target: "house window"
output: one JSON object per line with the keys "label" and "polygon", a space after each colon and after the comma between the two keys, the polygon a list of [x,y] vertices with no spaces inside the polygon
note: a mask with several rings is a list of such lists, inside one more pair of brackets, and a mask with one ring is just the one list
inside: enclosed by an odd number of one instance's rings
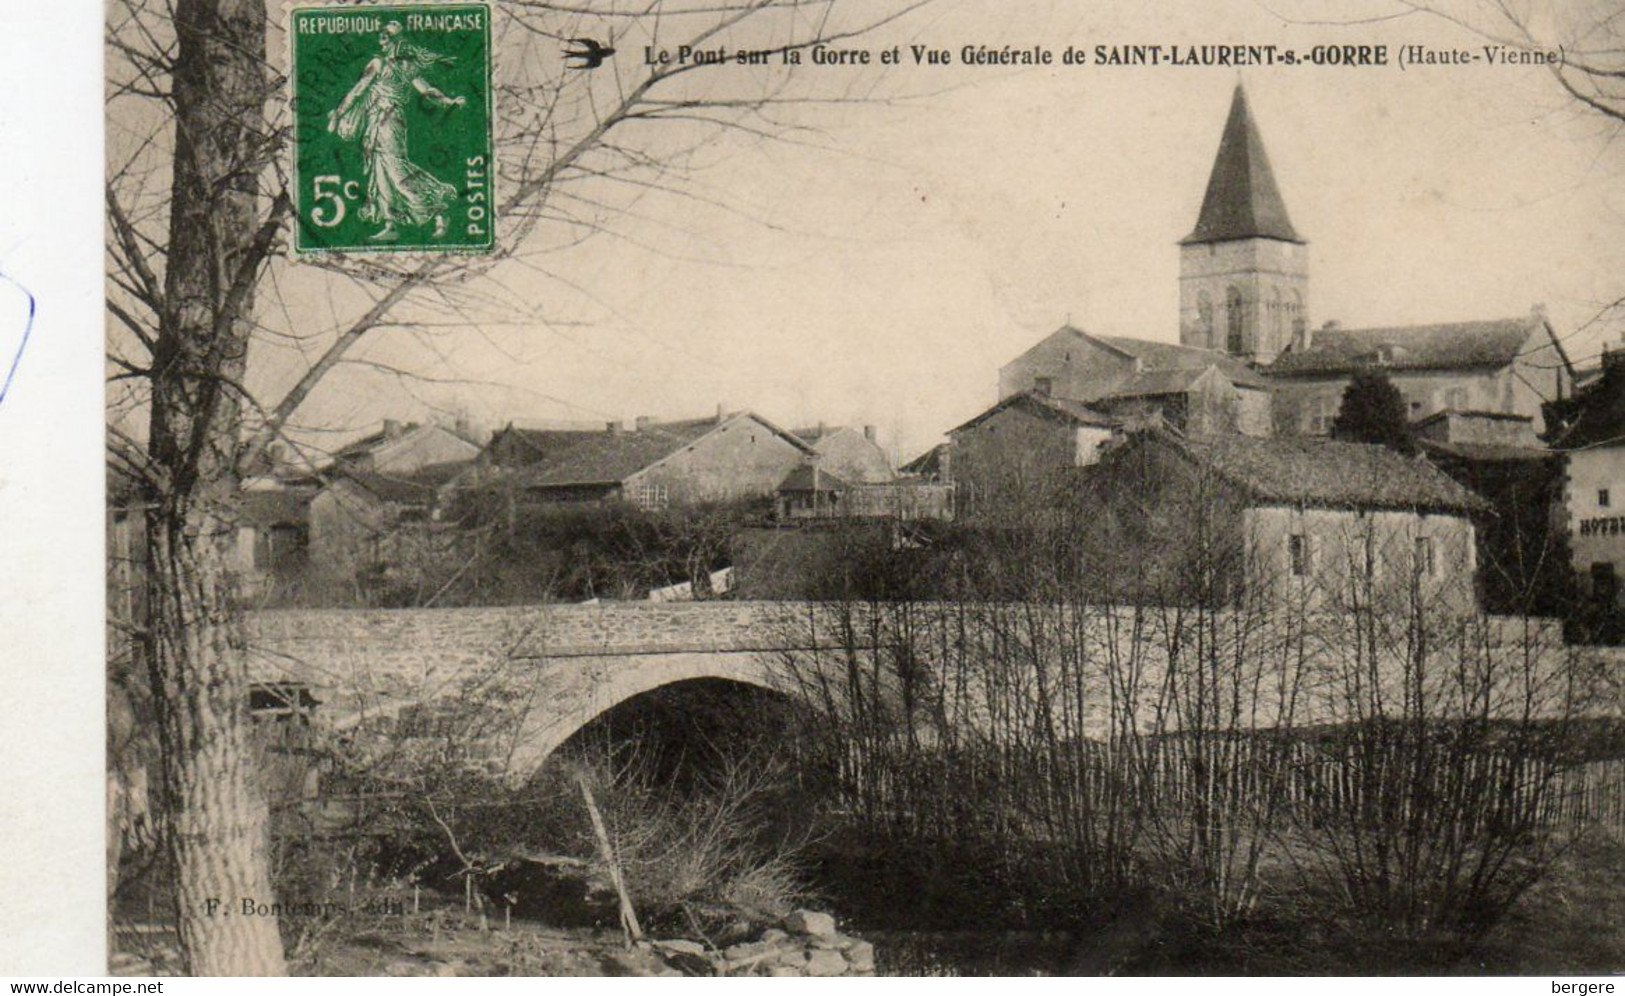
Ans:
{"label": "house window", "polygon": [[1437,577],[1437,563],[1434,539],[1430,537],[1418,537],[1415,541],[1415,566],[1417,573],[1421,576],[1429,578]]}
{"label": "house window", "polygon": [[1325,396],[1315,400],[1309,419],[1309,430],[1312,434],[1323,435],[1329,434],[1335,420],[1340,401],[1337,397]]}
{"label": "house window", "polygon": [[669,503],[669,497],[667,486],[663,484],[646,483],[638,486],[636,493],[636,502],[639,508],[645,511],[655,511],[665,509]]}
{"label": "house window", "polygon": [[1305,534],[1294,534],[1289,537],[1288,548],[1291,574],[1297,577],[1306,577],[1310,574],[1311,562],[1309,539]]}
{"label": "house window", "polygon": [[1611,498],[1609,489],[1605,488],[1597,490],[1597,506],[1605,508],[1610,506]]}
{"label": "house window", "polygon": [[1466,410],[1468,403],[1467,391],[1463,388],[1451,388],[1447,393],[1447,407],[1453,410],[1460,411]]}
{"label": "house window", "polygon": [[1035,393],[1047,397],[1052,394],[1053,384],[1052,378],[1048,377],[1037,377],[1035,380]]}

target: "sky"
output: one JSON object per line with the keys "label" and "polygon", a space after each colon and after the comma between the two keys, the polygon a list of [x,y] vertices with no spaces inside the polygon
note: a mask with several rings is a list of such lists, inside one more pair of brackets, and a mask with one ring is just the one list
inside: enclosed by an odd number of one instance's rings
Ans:
{"label": "sky", "polygon": [[[894,457],[905,461],[996,400],[997,368],[1064,322],[1104,333],[1177,342],[1177,242],[1193,226],[1234,87],[1244,84],[1295,227],[1310,241],[1309,321],[1356,327],[1517,316],[1542,303],[1576,358],[1592,357],[1622,326],[1588,321],[1625,290],[1625,162],[1615,132],[1562,94],[1546,69],[1533,66],[1244,67],[1058,65],[1030,69],[959,65],[962,45],[1080,47],[1133,44],[1387,45],[1391,64],[1403,45],[1480,50],[1485,39],[1441,17],[1373,17],[1394,7],[1326,1],[1291,5],[1293,20],[1254,0],[1194,4],[1086,5],[1038,0],[944,0],[852,44],[873,51],[903,45],[901,67],[803,66],[793,71],[810,94],[860,89],[874,100],[793,111],[786,142],[723,136],[677,194],[649,194],[608,235],[547,256],[547,278],[519,266],[495,275],[510,296],[477,334],[436,333],[434,348],[384,329],[362,347],[362,360],[435,378],[430,384],[363,367],[345,369],[315,394],[300,420],[328,440],[374,428],[378,420],[463,412],[480,422],[678,418],[749,407],[779,424],[874,424]],[[568,28],[619,36],[616,72],[635,77],[647,41],[615,18],[581,19]],[[720,94],[745,93],[792,70],[723,67],[695,77]],[[285,349],[257,353],[257,374],[270,390],[299,367]],[[914,67],[909,44],[950,49],[955,65]],[[1577,4],[1554,27],[1581,22],[1600,5]],[[280,279],[297,288],[308,278],[294,262]],[[318,321],[318,312],[293,309],[295,321]]]}

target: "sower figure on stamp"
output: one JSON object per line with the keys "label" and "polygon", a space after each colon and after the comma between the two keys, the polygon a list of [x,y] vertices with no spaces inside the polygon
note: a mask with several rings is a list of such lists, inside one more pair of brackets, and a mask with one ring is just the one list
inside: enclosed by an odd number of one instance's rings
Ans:
{"label": "sower figure on stamp", "polygon": [[449,97],[425,81],[420,74],[435,64],[452,64],[450,59],[400,39],[401,23],[389,22],[379,36],[381,53],[370,61],[361,77],[328,118],[327,129],[348,142],[360,134],[367,188],[360,218],[384,225],[371,239],[383,242],[397,237],[396,224],[419,226],[434,221],[434,237],[444,236],[447,226],[446,211],[457,195],[456,189],[409,160],[404,109],[414,90],[434,106],[448,108],[463,107],[465,97]]}

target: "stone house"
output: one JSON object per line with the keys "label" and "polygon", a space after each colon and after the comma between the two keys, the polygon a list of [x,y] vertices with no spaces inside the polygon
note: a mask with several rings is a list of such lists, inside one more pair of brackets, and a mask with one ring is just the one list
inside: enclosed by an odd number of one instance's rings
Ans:
{"label": "stone house", "polygon": [[749,411],[715,417],[668,423],[644,423],[630,432],[614,427],[570,449],[555,461],[519,470],[510,480],[521,501],[537,503],[627,501],[647,511],[676,505],[770,497],[791,470],[817,457],[814,448],[794,434]]}
{"label": "stone house", "polygon": [[885,519],[912,521],[927,519],[946,520],[953,518],[953,485],[917,478],[899,478],[876,483],[854,483],[824,471],[817,462],[796,467],[780,484],[776,493],[775,518],[785,522],[844,518]]}
{"label": "stone house", "polygon": [[1013,394],[949,432],[951,478],[960,514],[997,516],[1010,513],[1030,502],[1046,503],[1069,481],[1071,472],[1098,461],[1102,445],[1111,439],[1120,422],[1081,403],[1036,392]]}
{"label": "stone house", "polygon": [[393,573],[418,571],[438,548],[435,515],[442,487],[468,467],[466,462],[425,466],[410,473],[385,474],[359,469],[340,469],[309,502],[309,555],[312,566],[322,575],[343,578],[387,577]]}
{"label": "stone house", "polygon": [[1485,418],[1509,416],[1527,421],[1535,435],[1544,430],[1542,404],[1572,393],[1572,370],[1553,329],[1538,310],[1525,317],[1416,326],[1347,330],[1331,325],[1304,335],[1264,370],[1275,385],[1277,431],[1321,436],[1328,432],[1353,373],[1368,368],[1382,369],[1404,397],[1413,424],[1447,413]]}
{"label": "stone house", "polygon": [[873,484],[887,482],[895,478],[896,472],[886,454],[877,443],[876,428],[871,425],[863,426],[861,430],[850,426],[820,426],[793,429],[794,434],[812,446],[817,455],[817,462],[822,471],[836,475],[853,484]]}
{"label": "stone house", "polygon": [[1625,571],[1625,348],[1604,352],[1601,375],[1567,405],[1552,407],[1553,419],[1562,421],[1553,437],[1552,448],[1562,454],[1564,462],[1563,503],[1573,564],[1595,602],[1616,606],[1625,605],[1625,589],[1620,580]]}
{"label": "stone house", "polygon": [[1019,394],[1034,393],[1081,404],[1125,420],[1156,418],[1187,431],[1200,433],[1230,431],[1266,436],[1271,430],[1269,383],[1239,359],[1214,350],[1126,337],[1092,335],[1067,324],[999,369],[999,398],[1006,399]]}
{"label": "stone house", "polygon": [[415,424],[386,419],[380,430],[348,444],[333,454],[333,469],[396,476],[412,474],[427,467],[471,461],[480,454],[482,448],[462,431],[456,431],[437,424]]}
{"label": "stone house", "polygon": [[236,559],[240,576],[251,590],[262,586],[279,573],[302,570],[307,565],[310,545],[310,507],[315,491],[310,488],[261,488],[241,491],[237,506],[237,536]]}
{"label": "stone house", "polygon": [[1141,432],[1114,447],[1084,476],[1078,496],[1096,569],[1112,577],[1119,596],[1231,603],[1259,597],[1259,604],[1334,610],[1407,603],[1413,597],[1456,612],[1475,607],[1476,533],[1472,516],[1488,509],[1482,500],[1423,460],[1372,445],[1303,438],[1258,438],[1229,433],[1187,437],[1167,432]]}

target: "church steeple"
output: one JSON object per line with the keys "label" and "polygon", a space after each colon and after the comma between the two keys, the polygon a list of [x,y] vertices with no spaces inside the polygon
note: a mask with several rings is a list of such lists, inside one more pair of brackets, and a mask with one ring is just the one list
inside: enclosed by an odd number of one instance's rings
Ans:
{"label": "church steeple", "polygon": [[1308,261],[1307,244],[1292,225],[1241,84],[1237,84],[1195,229],[1180,242],[1180,328],[1182,344],[1222,350],[1262,365],[1272,362],[1307,326]]}
{"label": "church steeple", "polygon": [[1304,241],[1293,228],[1270,166],[1263,142],[1249,107],[1244,88],[1237,83],[1223,135],[1208,183],[1196,227],[1181,244],[1209,243],[1252,238],[1268,238],[1300,243]]}

